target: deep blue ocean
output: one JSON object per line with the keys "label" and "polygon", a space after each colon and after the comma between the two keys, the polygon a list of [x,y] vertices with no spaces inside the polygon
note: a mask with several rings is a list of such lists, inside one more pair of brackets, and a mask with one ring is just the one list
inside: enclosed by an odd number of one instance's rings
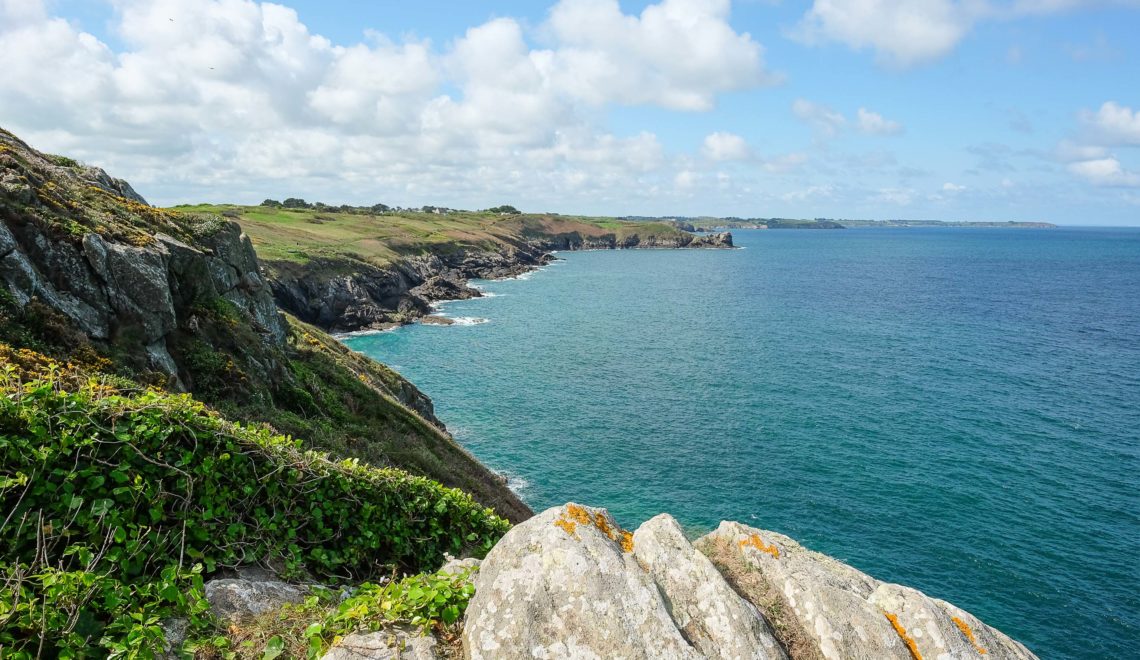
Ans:
{"label": "deep blue ocean", "polygon": [[907,584],[965,608],[1048,658],[1136,657],[1140,650],[1140,229],[939,229],[890,229],[734,231],[738,251],[615,251],[560,253],[562,260],[523,279],[477,283],[494,297],[445,304],[445,315],[488,322],[444,327],[414,326],[345,340],[350,346],[395,367],[434,399],[439,417],[479,459],[511,477],[512,484],[536,511],[571,500],[609,508],[626,528],[665,510],[697,534],[727,518],[781,532],[884,580]]}

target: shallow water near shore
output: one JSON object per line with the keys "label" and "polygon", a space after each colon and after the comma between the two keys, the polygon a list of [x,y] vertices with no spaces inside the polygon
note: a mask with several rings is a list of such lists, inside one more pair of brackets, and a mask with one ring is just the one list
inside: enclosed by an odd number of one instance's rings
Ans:
{"label": "shallow water near shore", "polygon": [[410,326],[390,332],[344,338],[346,344],[398,369],[434,399],[438,416],[481,461],[508,475],[536,511],[571,500],[608,508],[628,528],[664,510],[697,534],[726,518],[778,531],[884,580],[910,585],[969,610],[1045,657],[1132,657],[1140,645],[1140,248],[1140,229],[869,229],[838,231],[734,231],[739,250],[646,250],[559,253],[563,261],[522,279],[476,283],[495,297],[445,303],[440,311],[456,319],[490,319],[477,325]]}

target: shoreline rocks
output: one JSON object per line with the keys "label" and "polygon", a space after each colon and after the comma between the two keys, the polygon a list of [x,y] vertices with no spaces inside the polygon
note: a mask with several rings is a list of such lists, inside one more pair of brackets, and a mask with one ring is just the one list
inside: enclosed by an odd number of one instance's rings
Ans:
{"label": "shoreline rocks", "polygon": [[480,297],[481,293],[466,283],[471,279],[506,279],[528,273],[556,259],[550,252],[604,249],[728,249],[734,248],[731,233],[701,234],[678,233],[662,237],[632,235],[619,241],[612,235],[586,236],[573,232],[543,237],[506,246],[501,251],[460,249],[443,253],[409,257],[383,267],[348,259],[315,259],[304,265],[288,262],[265,262],[268,285],[278,306],[302,320],[336,334],[384,329],[409,323],[433,315],[432,302]]}
{"label": "shoreline rocks", "polygon": [[944,658],[1035,659],[1024,646],[957,607],[904,586],[881,582],[828,556],[808,550],[786,536],[729,522],[691,544],[675,520],[664,513],[646,522],[633,533],[623,530],[607,511],[571,503],[545,511],[516,526],[486,555],[475,578],[476,592],[468,607],[462,639],[469,660],[528,658],[740,658],[843,659],[850,658],[914,660]]}

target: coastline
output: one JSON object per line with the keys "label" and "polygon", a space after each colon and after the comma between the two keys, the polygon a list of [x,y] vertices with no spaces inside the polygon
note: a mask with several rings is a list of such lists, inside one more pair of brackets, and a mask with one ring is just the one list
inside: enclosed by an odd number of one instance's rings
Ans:
{"label": "coastline", "polygon": [[701,235],[680,233],[664,237],[631,235],[620,241],[612,234],[599,237],[584,237],[577,233],[521,238],[497,250],[450,246],[427,254],[407,257],[381,267],[350,259],[320,259],[301,264],[267,260],[262,266],[276,302],[281,309],[338,337],[364,332],[382,332],[432,316],[437,303],[483,297],[483,292],[469,284],[472,279],[499,280],[523,277],[556,261],[558,251],[572,251],[646,249],[735,249],[730,232]]}

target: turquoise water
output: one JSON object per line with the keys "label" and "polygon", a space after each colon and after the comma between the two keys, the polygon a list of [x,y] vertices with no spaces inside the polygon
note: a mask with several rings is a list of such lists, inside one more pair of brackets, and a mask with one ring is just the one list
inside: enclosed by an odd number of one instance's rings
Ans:
{"label": "turquoise water", "polygon": [[496,297],[446,304],[446,315],[490,320],[485,324],[443,327],[418,326],[346,340],[349,345],[395,367],[435,399],[438,415],[477,457],[508,475],[535,510],[572,500],[608,507],[627,528],[665,510],[697,532],[728,518],[782,532],[885,580],[900,582],[952,601],[1017,638],[1043,657],[1136,657],[1140,636],[1140,230],[871,229],[839,231],[738,231],[738,251],[642,251],[573,253],[527,279],[479,283]]}

